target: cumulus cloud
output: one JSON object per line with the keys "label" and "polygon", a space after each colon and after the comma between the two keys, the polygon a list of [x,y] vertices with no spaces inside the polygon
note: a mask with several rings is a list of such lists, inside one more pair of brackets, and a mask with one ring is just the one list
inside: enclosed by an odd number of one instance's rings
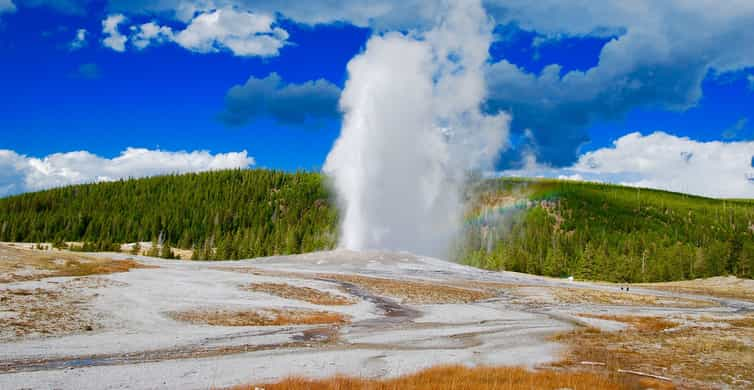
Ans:
{"label": "cumulus cloud", "polygon": [[289,34],[283,29],[274,25],[276,20],[271,15],[236,10],[232,8],[224,8],[201,14],[194,18],[186,28],[175,35],[174,41],[186,49],[202,53],[228,50],[238,56],[273,56],[278,54],[279,49],[284,46]]}
{"label": "cumulus cloud", "polygon": [[88,45],[87,37],[88,33],[86,29],[80,27],[76,32],[74,39],[70,42],[69,47],[72,51],[78,50],[83,48]]}
{"label": "cumulus cloud", "polygon": [[752,163],[754,156],[754,141],[744,142],[700,142],[684,137],[679,137],[662,132],[656,132],[645,136],[637,132],[626,135],[615,141],[611,147],[603,148],[582,154],[574,164],[565,168],[555,168],[536,162],[532,156],[523,169],[502,171],[502,175],[523,176],[538,176],[568,178],[583,180],[607,182],[632,186],[653,188],[681,192],[711,197],[734,198],[754,198],[754,167]]}
{"label": "cumulus cloud", "polygon": [[131,39],[133,45],[142,50],[153,43],[160,43],[171,40],[174,38],[173,32],[171,28],[167,26],[161,26],[153,22],[148,22],[131,28],[135,33]]}
{"label": "cumulus cloud", "polygon": [[228,92],[225,99],[225,110],[220,115],[220,119],[229,126],[240,126],[260,117],[270,117],[281,123],[290,124],[302,124],[308,119],[318,119],[335,118],[339,116],[338,107],[338,100],[341,92],[338,87],[326,80],[322,79],[297,84],[293,83],[287,84],[274,72],[264,78],[250,77],[245,84],[233,86]]}
{"label": "cumulus cloud", "polygon": [[16,11],[16,8],[14,4],[11,0],[0,0],[0,14],[5,13],[11,13]]}
{"label": "cumulus cloud", "polygon": [[128,148],[115,158],[109,159],[84,151],[52,154],[43,158],[37,158],[21,155],[11,150],[0,150],[0,197],[18,193],[74,184],[117,180],[122,178],[141,177],[173,173],[184,173],[236,168],[246,168],[255,164],[254,158],[248,155],[246,151],[213,155],[206,151],[174,152],[136,148]]}
{"label": "cumulus cloud", "polygon": [[[524,152],[533,151],[541,162],[556,166],[570,166],[578,158],[580,146],[589,140],[588,128],[594,121],[619,119],[632,110],[645,107],[681,111],[697,105],[702,95],[702,82],[705,78],[754,66],[754,28],[754,2],[747,0],[730,0],[724,7],[708,0],[629,1],[616,0],[568,2],[560,0],[483,0],[484,8],[497,24],[510,24],[537,34],[537,43],[560,37],[601,37],[610,39],[601,50],[597,66],[590,69],[564,73],[559,64],[551,64],[540,72],[532,73],[504,59],[488,65],[486,72],[489,93],[484,105],[490,115],[505,109],[513,114],[512,133],[519,138],[527,128],[534,136],[523,138],[526,143],[510,160],[519,160]],[[413,0],[354,0],[346,2],[323,0],[299,1],[263,0],[109,0],[107,7],[113,13],[127,12],[177,19],[189,25],[184,31],[175,31],[173,39],[183,47],[198,52],[229,51],[237,55],[273,56],[287,43],[287,32],[275,26],[274,15],[309,25],[338,22],[370,27],[378,31],[395,30],[419,32],[428,30],[446,10],[444,2]],[[26,3],[61,4],[67,2],[84,3],[88,0],[22,0]],[[749,81],[754,91],[754,75],[745,76]],[[148,45],[151,40],[140,40],[140,45]]]}
{"label": "cumulus cloud", "polygon": [[486,107],[491,110],[510,109],[514,115],[513,130],[519,134],[529,128],[534,135],[531,145],[540,160],[558,166],[567,166],[575,161],[580,146],[588,139],[587,128],[593,121],[619,118],[632,109],[643,107],[652,107],[670,110],[685,110],[696,105],[702,95],[702,82],[706,76],[739,70],[754,65],[754,48],[746,42],[754,41],[754,30],[748,27],[754,22],[754,2],[736,1],[729,7],[720,7],[708,1],[672,1],[656,2],[647,0],[568,3],[550,0],[533,2],[519,0],[493,1],[499,23],[514,22],[521,28],[549,36],[577,36],[592,35],[614,37],[602,48],[597,66],[585,71],[572,71],[562,75],[560,65],[552,64],[538,74],[531,73],[503,59],[487,69],[492,91]]}
{"label": "cumulus cloud", "polygon": [[[489,65],[486,73],[490,93],[484,106],[490,114],[509,109],[513,115],[512,131],[519,136],[528,128],[534,136],[527,139],[527,147],[518,149],[519,153],[533,150],[541,161],[558,166],[568,166],[577,159],[580,146],[589,140],[588,128],[594,121],[619,119],[632,110],[645,107],[681,111],[697,105],[702,95],[702,81],[709,76],[754,66],[754,28],[754,2],[747,0],[733,0],[724,6],[705,0],[637,0],[629,2],[620,0],[568,2],[560,0],[484,0],[484,8],[497,24],[511,24],[538,34],[538,42],[560,37],[601,37],[611,39],[600,51],[598,65],[585,71],[573,71],[563,74],[560,65],[552,64],[539,73],[532,73],[505,60]],[[266,0],[159,0],[155,1],[111,0],[109,5],[113,10],[166,14],[187,21],[222,7],[270,15],[280,14],[299,23],[310,24],[344,22],[377,30],[426,31],[447,10],[443,2],[414,0],[292,1]],[[196,43],[197,48],[213,47]]]}
{"label": "cumulus cloud", "polygon": [[437,5],[441,2],[414,0],[368,0],[332,1],[228,0],[110,0],[108,7],[115,12],[150,13],[168,14],[179,20],[189,21],[198,13],[207,12],[217,8],[232,7],[273,15],[278,13],[299,23],[312,25],[343,22],[363,27],[371,27],[382,31],[394,29],[412,29],[421,26],[429,26],[438,16],[443,7]]}
{"label": "cumulus cloud", "polygon": [[201,53],[228,51],[237,56],[255,56],[266,57],[278,55],[281,48],[286,45],[289,36],[287,31],[277,26],[275,18],[268,14],[244,11],[230,8],[212,9],[198,14],[190,20],[184,29],[175,31],[170,27],[153,22],[130,26],[131,36],[121,35],[117,26],[125,21],[123,14],[110,15],[103,22],[103,32],[106,36],[103,44],[117,51],[126,51],[126,43],[129,39],[132,45],[141,50],[151,45],[171,41],[188,50]]}
{"label": "cumulus cloud", "polygon": [[125,21],[125,16],[121,14],[113,14],[115,15],[110,15],[102,21],[103,33],[105,37],[103,40],[103,45],[119,52],[125,52],[125,45],[129,37],[121,34],[118,28],[120,24]]}

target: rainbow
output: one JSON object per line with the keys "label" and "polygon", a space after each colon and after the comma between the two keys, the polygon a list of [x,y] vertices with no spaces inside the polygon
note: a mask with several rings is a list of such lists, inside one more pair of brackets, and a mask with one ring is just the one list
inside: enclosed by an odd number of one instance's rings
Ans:
{"label": "rainbow", "polygon": [[555,190],[551,190],[538,193],[534,199],[527,197],[504,197],[490,204],[483,204],[466,213],[464,220],[464,227],[468,228],[479,227],[488,227],[497,225],[497,222],[525,210],[535,207],[543,202],[559,200],[559,193]]}
{"label": "rainbow", "polygon": [[530,208],[538,204],[526,198],[506,198],[501,201],[490,204],[482,205],[466,215],[464,219],[464,227],[482,227],[495,225],[497,221],[501,219]]}

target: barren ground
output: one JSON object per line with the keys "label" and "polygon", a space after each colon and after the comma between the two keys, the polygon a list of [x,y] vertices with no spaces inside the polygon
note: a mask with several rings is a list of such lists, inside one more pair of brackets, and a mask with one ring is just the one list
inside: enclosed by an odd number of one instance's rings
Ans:
{"label": "barren ground", "polygon": [[81,254],[23,249],[0,245],[0,389],[32,388],[218,388],[278,382],[289,376],[323,378],[338,374],[364,379],[389,380],[437,365],[460,364],[470,366],[521,366],[546,371],[591,372],[613,378],[639,378],[633,371],[662,377],[653,386],[687,388],[754,387],[754,289],[749,281],[727,278],[657,285],[632,286],[628,293],[616,285],[565,281],[506,272],[490,272],[406,253],[336,251],[231,262],[170,261],[123,254]]}

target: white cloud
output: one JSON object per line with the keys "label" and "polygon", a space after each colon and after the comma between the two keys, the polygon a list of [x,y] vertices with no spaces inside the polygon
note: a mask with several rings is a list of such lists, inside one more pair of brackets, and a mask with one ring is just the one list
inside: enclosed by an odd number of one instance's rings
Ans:
{"label": "white cloud", "polygon": [[201,14],[194,18],[186,28],[175,35],[174,41],[186,49],[202,53],[229,50],[238,56],[273,56],[278,54],[279,49],[284,46],[289,34],[281,28],[274,26],[275,21],[274,17],[264,14],[239,11],[232,8],[225,8]]}
{"label": "white cloud", "polygon": [[94,182],[110,181],[132,177],[143,177],[163,174],[195,172],[236,168],[246,168],[255,164],[254,158],[248,155],[246,151],[211,155],[208,151],[174,152],[136,148],[128,148],[115,158],[109,159],[84,151],[52,154],[43,158],[37,158],[21,155],[11,150],[0,150],[0,196],[67,185]]}
{"label": "white cloud", "polygon": [[82,28],[77,30],[76,35],[72,41],[71,41],[69,46],[71,50],[77,50],[86,47],[88,44],[87,37],[88,33],[86,29]]}
{"label": "white cloud", "polygon": [[188,21],[188,25],[184,29],[174,31],[171,27],[157,24],[155,21],[129,27],[132,33],[129,37],[120,34],[117,26],[126,19],[122,14],[110,15],[103,23],[103,31],[107,37],[104,41],[105,45],[117,51],[125,51],[128,39],[137,49],[144,49],[150,45],[171,41],[188,50],[201,53],[207,53],[227,50],[238,56],[259,56],[264,57],[277,56],[281,48],[286,45],[289,36],[287,31],[275,25],[275,17],[268,14],[242,11],[230,8],[213,9],[200,13]]}
{"label": "white cloud", "polygon": [[635,131],[615,140],[612,147],[604,148],[582,154],[574,165],[566,168],[552,168],[533,162],[527,165],[524,169],[503,171],[501,175],[559,177],[595,181],[600,181],[633,186],[661,189],[718,198],[754,198],[754,168],[752,164],[754,156],[754,141],[744,142],[701,142],[656,131],[646,137]]}
{"label": "white cloud", "polygon": [[16,8],[14,4],[11,0],[0,0],[0,14],[8,12],[9,13],[15,12]]}
{"label": "white cloud", "polygon": [[109,15],[105,20],[102,21],[103,33],[106,37],[102,40],[104,45],[116,51],[121,52],[125,51],[125,45],[128,38],[120,33],[118,28],[121,23],[125,21],[125,16],[121,14]]}
{"label": "white cloud", "polygon": [[138,26],[132,26],[132,30],[137,32],[131,39],[134,46],[140,49],[143,49],[153,43],[160,43],[174,39],[173,38],[173,32],[171,28],[167,26],[160,26],[153,22],[149,22]]}
{"label": "white cloud", "polygon": [[352,0],[346,1],[318,0],[303,1],[299,0],[160,0],[145,2],[136,2],[132,0],[110,0],[109,5],[110,9],[125,12],[152,14],[171,14],[178,20],[189,21],[198,13],[208,12],[220,8],[233,8],[273,15],[279,13],[290,19],[303,24],[312,25],[344,22],[363,27],[372,27],[380,31],[395,29],[413,29],[421,26],[430,27],[440,14],[448,8],[447,2],[415,0]]}
{"label": "white cloud", "polygon": [[[558,166],[571,165],[577,157],[580,146],[589,140],[588,128],[595,121],[620,118],[635,109],[644,107],[680,111],[695,107],[703,95],[702,82],[711,75],[738,71],[754,66],[754,31],[754,0],[729,0],[723,8],[717,2],[706,0],[632,0],[574,1],[552,0],[482,0],[485,9],[498,25],[511,24],[535,33],[535,42],[540,43],[566,38],[593,36],[613,38],[602,47],[596,67],[565,72],[559,64],[549,64],[540,72],[531,72],[505,60],[489,65],[487,71],[488,96],[484,106],[492,113],[502,110],[513,113],[512,132],[519,136],[527,127],[532,133],[528,147],[536,150],[539,159]],[[214,14],[216,9],[230,10],[236,13],[252,12],[256,15],[281,15],[296,22],[310,25],[339,22],[372,27],[377,31],[396,30],[422,34],[445,15],[451,2],[411,0],[294,1],[284,0],[156,0],[147,3],[124,0],[110,0],[110,9],[149,14],[172,15],[181,20],[197,23]],[[240,56],[243,51],[259,52],[259,46],[250,50],[238,44],[235,50],[222,38],[188,40],[188,31],[182,45],[194,51],[212,51],[227,48]],[[286,41],[272,39],[273,47]],[[754,90],[754,75],[749,79]]]}
{"label": "white cloud", "polygon": [[703,0],[671,0],[658,2],[649,0],[581,2],[507,0],[491,2],[500,7],[497,22],[514,22],[524,29],[534,31],[546,37],[576,37],[586,35],[615,35],[601,49],[597,65],[589,69],[564,72],[558,64],[547,65],[540,73],[530,72],[503,59],[489,67],[488,75],[491,86],[489,108],[511,110],[514,114],[514,132],[519,133],[525,128],[530,128],[534,135],[532,146],[538,149],[538,159],[560,166],[570,165],[578,156],[579,147],[589,139],[588,128],[593,121],[619,118],[634,109],[642,107],[680,111],[696,106],[703,95],[702,82],[708,77],[727,72],[736,72],[754,65],[754,47],[748,43],[754,40],[754,1],[735,1],[728,7],[719,7],[716,3]]}

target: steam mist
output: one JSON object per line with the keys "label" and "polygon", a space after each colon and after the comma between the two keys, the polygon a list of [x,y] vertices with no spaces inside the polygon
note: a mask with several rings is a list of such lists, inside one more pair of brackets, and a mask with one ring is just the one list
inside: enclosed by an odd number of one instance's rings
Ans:
{"label": "steam mist", "polygon": [[403,250],[440,257],[447,256],[450,242],[460,226],[463,210],[460,190],[469,171],[490,168],[507,139],[509,116],[503,113],[493,116],[485,115],[479,110],[487,92],[483,73],[492,37],[492,24],[478,0],[447,2],[434,28],[423,33],[390,33],[370,38],[364,52],[351,60],[348,65],[349,78],[339,101],[345,117],[341,134],[327,158],[324,171],[333,178],[341,209],[341,246],[350,249],[380,249]]}

